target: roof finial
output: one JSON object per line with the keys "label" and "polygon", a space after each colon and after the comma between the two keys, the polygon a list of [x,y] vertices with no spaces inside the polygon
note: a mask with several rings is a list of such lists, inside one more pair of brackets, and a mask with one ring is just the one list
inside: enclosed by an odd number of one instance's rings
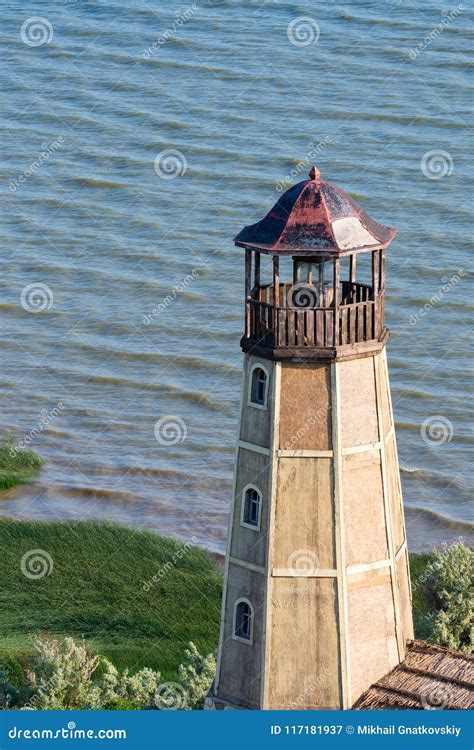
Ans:
{"label": "roof finial", "polygon": [[320,176],[320,172],[319,171],[315,165],[313,165],[309,173],[309,176],[311,180],[319,180]]}

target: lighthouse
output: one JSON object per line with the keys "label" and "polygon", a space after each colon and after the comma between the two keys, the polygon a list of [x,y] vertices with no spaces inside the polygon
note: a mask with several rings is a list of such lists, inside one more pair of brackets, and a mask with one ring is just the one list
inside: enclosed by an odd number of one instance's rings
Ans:
{"label": "lighthouse", "polygon": [[413,638],[408,557],[398,461],[386,357],[387,329],[384,322],[386,253],[396,231],[372,220],[350,196],[327,180],[313,166],[307,179],[289,188],[261,221],[245,227],[234,240],[245,252],[245,328],[241,343],[244,359],[240,412],[226,562],[220,637],[216,676],[205,706],[209,709],[349,709],[369,687],[405,659],[407,639]]}

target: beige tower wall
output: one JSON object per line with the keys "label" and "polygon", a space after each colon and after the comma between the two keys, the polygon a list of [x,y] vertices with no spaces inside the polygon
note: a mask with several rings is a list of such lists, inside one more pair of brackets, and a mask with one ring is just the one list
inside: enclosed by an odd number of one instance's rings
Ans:
{"label": "beige tower wall", "polygon": [[[405,640],[413,635],[404,519],[385,352],[374,356],[332,363],[276,363],[250,356],[246,357],[239,434],[218,669],[214,691],[218,700],[237,706],[255,708],[349,708],[362,692],[405,657]],[[254,637],[252,645],[232,639],[234,605],[239,597],[248,597],[254,607]],[[262,518],[259,532],[241,526],[242,490],[251,483],[263,493]],[[249,377],[254,364],[263,364],[269,375],[270,384],[267,410],[255,408],[248,403]]]}

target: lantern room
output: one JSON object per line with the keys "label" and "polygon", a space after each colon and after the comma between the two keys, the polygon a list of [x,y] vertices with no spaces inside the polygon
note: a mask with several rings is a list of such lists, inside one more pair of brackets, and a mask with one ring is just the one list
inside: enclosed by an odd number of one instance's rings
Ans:
{"label": "lantern room", "polygon": [[[264,219],[246,227],[234,239],[236,246],[245,248],[245,289],[246,309],[245,332],[241,342],[243,350],[274,359],[295,358],[334,359],[379,351],[384,346],[388,333],[384,323],[384,306],[386,249],[396,234],[396,230],[377,223],[346,193],[320,177],[319,171],[313,165],[308,179],[295,185],[283,194]],[[262,268],[265,261],[272,260],[270,278],[263,279]]]}

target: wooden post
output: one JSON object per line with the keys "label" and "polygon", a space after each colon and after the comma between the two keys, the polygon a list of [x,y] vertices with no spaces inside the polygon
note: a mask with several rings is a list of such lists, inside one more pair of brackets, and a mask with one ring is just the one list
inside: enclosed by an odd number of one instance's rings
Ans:
{"label": "wooden post", "polygon": [[279,263],[279,256],[273,256],[273,275],[274,297],[274,306],[275,308],[279,307],[280,291],[280,286]]}
{"label": "wooden post", "polygon": [[334,346],[339,346],[339,290],[340,268],[340,259],[336,257],[333,262],[333,287],[334,287],[333,291],[334,297],[333,301],[334,307],[334,333],[333,337],[334,341]]}
{"label": "wooden post", "polygon": [[357,258],[355,254],[351,254],[353,255],[350,255],[350,275],[351,293],[352,295],[353,290],[352,288],[354,284],[355,286],[356,280],[356,264]]}
{"label": "wooden post", "polygon": [[251,286],[252,253],[252,250],[246,250],[245,253],[245,319],[245,332],[246,338],[250,338],[250,308]]}
{"label": "wooden post", "polygon": [[380,279],[379,286],[381,291],[383,291],[385,287],[385,281],[386,259],[386,250],[384,247],[380,252]]}
{"label": "wooden post", "polygon": [[279,315],[278,311],[280,296],[280,286],[279,263],[279,256],[273,256],[273,276],[274,296],[273,323],[272,325],[274,337],[274,346],[278,346],[278,338],[279,327],[278,323]]}
{"label": "wooden post", "polygon": [[373,288],[372,295],[374,303],[373,337],[378,339],[379,333],[378,306],[379,290],[379,250],[374,250],[372,253],[372,286]]}
{"label": "wooden post", "polygon": [[255,252],[255,258],[254,281],[254,287],[258,290],[260,286],[260,278],[261,260],[261,256],[260,252]]}
{"label": "wooden post", "polygon": [[300,281],[300,261],[296,258],[294,258],[293,263],[293,284],[295,285],[299,283]]}

